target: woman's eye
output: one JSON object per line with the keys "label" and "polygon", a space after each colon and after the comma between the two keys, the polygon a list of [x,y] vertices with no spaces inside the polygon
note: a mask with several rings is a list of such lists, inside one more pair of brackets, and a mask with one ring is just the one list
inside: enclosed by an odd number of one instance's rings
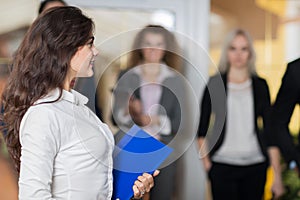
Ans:
{"label": "woman's eye", "polygon": [[93,41],[89,41],[91,42],[87,42],[86,44],[90,49],[93,45]]}
{"label": "woman's eye", "polygon": [[91,48],[92,48],[94,44],[94,37],[91,37],[88,43],[86,44]]}
{"label": "woman's eye", "polygon": [[93,47],[93,42],[89,42],[88,45],[90,48]]}

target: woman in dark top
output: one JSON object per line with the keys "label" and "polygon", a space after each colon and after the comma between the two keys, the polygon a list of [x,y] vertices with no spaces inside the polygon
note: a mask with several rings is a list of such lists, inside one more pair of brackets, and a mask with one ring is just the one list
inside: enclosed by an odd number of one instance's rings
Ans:
{"label": "woman in dark top", "polygon": [[[176,40],[174,35],[162,26],[156,25],[149,25],[140,30],[134,41],[132,53],[130,51],[128,70],[120,74],[116,87],[114,91],[115,101],[113,111],[114,120],[121,130],[125,132],[127,128],[131,127],[134,123],[140,126],[154,137],[166,144],[174,148],[174,153],[171,155],[169,160],[174,160],[175,151],[179,151],[178,146],[174,146],[174,137],[178,134],[182,121],[182,111],[181,98],[184,98],[183,91],[183,80],[176,70],[180,69],[180,58],[178,55],[178,49]],[[167,200],[172,199],[172,193],[174,192],[176,165],[175,161],[161,170],[160,176],[155,179],[155,186],[150,194],[150,199],[157,200]]]}
{"label": "woman in dark top", "polygon": [[[275,172],[275,177],[272,189],[276,197],[280,196],[283,192],[283,188],[281,178],[279,160],[279,152],[276,146],[276,141],[273,141],[269,131],[270,125],[270,99],[268,86],[265,80],[261,78],[256,74],[255,67],[255,54],[249,34],[245,30],[237,29],[230,33],[227,37],[221,57],[219,65],[219,69],[221,73],[210,78],[203,95],[201,107],[201,115],[198,132],[198,139],[204,164],[211,180],[212,194],[214,200],[228,199],[233,200],[260,200],[263,196],[266,179],[266,174],[269,158]],[[212,133],[207,135],[211,121],[213,121]],[[208,140],[207,146],[205,140],[206,136]]]}

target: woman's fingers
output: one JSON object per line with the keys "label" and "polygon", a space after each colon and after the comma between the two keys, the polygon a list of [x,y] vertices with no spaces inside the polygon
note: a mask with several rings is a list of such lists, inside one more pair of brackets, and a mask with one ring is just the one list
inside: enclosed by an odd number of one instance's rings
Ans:
{"label": "woman's fingers", "polygon": [[145,195],[146,190],[144,184],[138,180],[136,180],[133,187],[134,192],[134,196],[135,198],[139,198],[143,197],[144,193]]}
{"label": "woman's fingers", "polygon": [[154,177],[158,175],[159,174],[159,170],[156,170],[153,174],[153,176],[151,174],[147,173],[143,173],[143,175],[139,176],[138,177],[136,181],[134,183],[133,188],[134,194],[134,198],[142,198],[143,196],[146,192],[150,192],[151,189],[154,185]]}
{"label": "woman's fingers", "polygon": [[145,191],[148,192],[149,192],[152,187],[153,187],[153,181],[154,183],[153,178],[150,174],[146,173],[142,174],[144,175],[138,177],[138,180],[143,183]]}
{"label": "woman's fingers", "polygon": [[136,185],[132,185],[134,186],[132,187],[134,192],[134,199],[137,199],[142,198],[143,195],[142,194]]}
{"label": "woman's fingers", "polygon": [[155,176],[159,175],[160,171],[159,170],[155,170],[154,174],[153,172],[153,177],[157,177]]}

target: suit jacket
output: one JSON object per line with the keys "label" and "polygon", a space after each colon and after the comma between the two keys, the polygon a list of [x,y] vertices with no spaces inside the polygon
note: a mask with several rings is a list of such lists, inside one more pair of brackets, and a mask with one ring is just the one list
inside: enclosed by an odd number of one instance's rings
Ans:
{"label": "suit jacket", "polygon": [[[201,107],[201,114],[198,131],[198,137],[205,137],[209,131],[209,126],[211,119],[211,115],[213,115],[215,120],[213,124],[212,133],[209,137],[210,151],[211,156],[220,148],[223,142],[226,132],[226,126],[227,94],[226,96],[227,88],[227,74],[221,74],[221,76],[217,75],[213,76],[209,81],[207,86],[204,92]],[[270,146],[275,145],[275,142],[270,134],[270,101],[269,90],[267,84],[265,80],[255,75],[252,75],[252,87],[254,102],[254,122],[255,132],[257,136],[261,150],[264,156],[268,159],[266,147]]]}
{"label": "suit jacket", "polygon": [[289,132],[288,125],[294,109],[296,105],[300,103],[300,59],[298,59],[289,63],[288,63],[286,71],[282,79],[282,83],[278,93],[274,104],[272,107],[272,130],[276,135],[279,142],[279,146],[285,159],[288,161],[295,160],[297,163],[299,170],[300,168],[300,154],[295,145],[291,136]]}
{"label": "suit jacket", "polygon": [[[170,120],[171,124],[171,135],[160,135],[161,139],[166,145],[170,142],[178,131],[181,123],[181,108],[178,97],[181,98],[184,96],[180,94],[184,91],[182,82],[178,76],[173,76],[165,79],[162,84],[162,92],[161,97],[159,103],[161,107],[158,112],[158,114],[164,114],[166,111],[166,114]],[[118,126],[123,124],[118,119],[118,114],[119,110],[128,107],[128,97],[133,94],[136,98],[141,99],[140,94],[140,90],[141,80],[139,76],[135,73],[127,72],[126,71],[121,73],[117,83],[117,87],[114,92],[115,101],[113,109],[114,120]],[[133,124],[132,120],[128,127],[129,129]],[[126,72],[126,78],[124,75]]]}

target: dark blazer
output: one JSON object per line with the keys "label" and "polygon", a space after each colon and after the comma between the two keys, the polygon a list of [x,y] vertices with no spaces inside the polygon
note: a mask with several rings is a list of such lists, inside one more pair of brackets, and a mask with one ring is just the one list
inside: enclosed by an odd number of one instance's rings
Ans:
{"label": "dark blazer", "polygon": [[[198,137],[205,137],[209,131],[209,125],[212,118],[211,115],[215,119],[213,124],[212,133],[209,137],[210,150],[210,157],[219,149],[223,142],[224,138],[226,134],[226,120],[227,98],[226,94],[227,88],[227,74],[221,74],[220,76],[216,75],[211,77],[205,90],[203,95],[201,107],[201,114],[198,131]],[[255,131],[263,154],[268,160],[266,147],[270,146],[275,145],[275,142],[270,135],[270,99],[269,90],[267,84],[265,80],[255,75],[251,77],[252,81],[252,85],[254,102],[254,123]]]}
{"label": "dark blazer", "polygon": [[[296,105],[300,103],[300,59],[298,59],[289,63],[288,63],[286,71],[282,79],[282,83],[276,98],[275,102],[272,107],[272,130],[276,135],[278,139],[280,148],[284,157],[287,161],[296,160],[299,170],[300,168],[300,154],[293,142],[293,140],[289,132],[288,125],[294,109]],[[298,139],[299,141],[299,134]]]}
{"label": "dark blazer", "polygon": [[[170,120],[171,124],[171,135],[166,136],[161,134],[162,143],[163,141],[166,145],[171,141],[178,131],[182,120],[181,107],[178,98],[185,97],[181,94],[184,90],[183,83],[181,79],[177,75],[175,76],[169,77],[164,80],[162,84],[162,92],[161,97],[159,103],[161,106],[159,110],[159,114],[166,114]],[[128,96],[133,94],[136,98],[141,99],[140,92],[141,79],[138,75],[134,73],[129,73],[131,72],[125,74],[126,71],[120,74],[116,88],[114,91],[115,102],[113,108],[113,112],[114,120],[118,126],[122,123],[117,119],[117,114],[119,110],[128,107]],[[132,120],[128,127],[134,124]]]}

